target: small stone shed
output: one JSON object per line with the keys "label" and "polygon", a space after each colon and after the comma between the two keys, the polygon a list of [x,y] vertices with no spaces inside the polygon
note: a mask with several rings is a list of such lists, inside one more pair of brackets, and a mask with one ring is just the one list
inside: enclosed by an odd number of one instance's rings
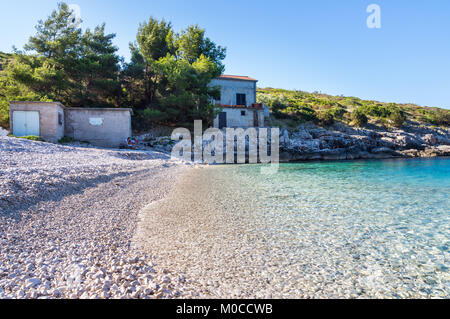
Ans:
{"label": "small stone shed", "polygon": [[87,141],[94,145],[109,147],[117,147],[125,142],[127,138],[132,136],[131,120],[132,110],[128,108],[72,108],[66,107],[58,102],[10,102],[10,125],[11,133],[16,136],[38,136],[47,141],[52,142],[56,142],[65,136],[80,141]]}

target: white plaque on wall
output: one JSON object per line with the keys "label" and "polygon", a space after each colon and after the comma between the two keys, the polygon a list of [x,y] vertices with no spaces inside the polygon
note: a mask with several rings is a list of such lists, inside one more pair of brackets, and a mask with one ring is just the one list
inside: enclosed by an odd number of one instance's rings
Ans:
{"label": "white plaque on wall", "polygon": [[102,126],[103,124],[104,119],[102,118],[89,118],[89,121],[90,125],[95,126]]}

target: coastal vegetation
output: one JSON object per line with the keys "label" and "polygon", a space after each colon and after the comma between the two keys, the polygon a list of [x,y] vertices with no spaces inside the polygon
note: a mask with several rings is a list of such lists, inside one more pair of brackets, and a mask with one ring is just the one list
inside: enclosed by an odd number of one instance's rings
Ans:
{"label": "coastal vegetation", "polygon": [[401,127],[409,122],[447,127],[450,125],[450,110],[431,107],[423,107],[413,104],[388,103],[362,99],[354,97],[334,96],[321,93],[312,93],[295,90],[288,90],[269,88],[259,88],[257,98],[259,103],[264,103],[270,107],[275,118],[284,120],[293,124],[293,125],[305,122],[313,122],[321,126],[329,126],[336,122],[340,122],[349,125],[361,127],[371,124],[397,128]]}
{"label": "coastal vegetation", "polygon": [[70,107],[132,107],[135,112],[135,127],[140,128],[154,122],[168,125],[184,123],[192,123],[195,118],[211,122],[214,116],[214,108],[210,101],[219,94],[217,90],[208,86],[212,79],[223,73],[226,49],[217,45],[205,35],[205,30],[196,25],[192,25],[176,34],[170,22],[151,18],[139,26],[135,42],[130,43],[131,61],[127,63],[117,54],[118,48],[112,43],[116,35],[106,33],[104,24],[83,31],[78,25],[74,25],[71,20],[71,11],[66,3],[60,3],[55,11],[44,21],[39,21],[36,27],[36,34],[32,36],[22,50],[15,49],[13,54],[0,54],[0,125],[7,127],[9,123],[8,100],[58,101]]}
{"label": "coastal vegetation", "polygon": [[26,136],[17,136],[17,137],[11,134],[7,136],[9,137],[13,137],[17,138],[24,139],[32,141],[42,141],[44,140],[40,138],[40,137],[32,135]]}

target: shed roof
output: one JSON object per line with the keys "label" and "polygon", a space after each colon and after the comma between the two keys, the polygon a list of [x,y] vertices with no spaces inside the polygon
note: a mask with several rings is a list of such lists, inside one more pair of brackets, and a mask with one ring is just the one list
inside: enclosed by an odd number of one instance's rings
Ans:
{"label": "shed roof", "polygon": [[92,108],[74,107],[68,107],[70,108],[66,108],[66,110],[71,111],[97,111],[120,112],[127,111],[131,113],[131,114],[135,114],[134,113],[132,108]]}
{"label": "shed roof", "polygon": [[68,111],[122,111],[128,111],[132,114],[134,114],[133,109],[131,108],[98,108],[100,107],[93,108],[89,107],[85,108],[81,107],[67,107],[62,104],[63,103],[57,102],[53,102],[31,101],[9,101],[10,105],[15,105],[32,104],[44,106],[54,106],[56,105]]}
{"label": "shed roof", "polygon": [[21,104],[35,104],[44,106],[49,105],[47,106],[53,105],[51,106],[57,105],[63,108],[65,108],[65,107],[62,103],[58,102],[51,102],[33,101],[10,101],[9,103],[10,105]]}

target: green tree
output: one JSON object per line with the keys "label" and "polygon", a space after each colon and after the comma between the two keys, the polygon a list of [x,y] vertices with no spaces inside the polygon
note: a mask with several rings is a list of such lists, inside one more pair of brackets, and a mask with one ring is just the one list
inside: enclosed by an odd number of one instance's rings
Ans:
{"label": "green tree", "polygon": [[88,29],[83,33],[81,29],[70,21],[71,12],[66,3],[59,3],[57,9],[44,21],[39,21],[36,30],[36,35],[31,37],[24,48],[26,52],[17,52],[15,61],[10,64],[11,75],[14,80],[23,85],[42,99],[49,99],[61,102],[69,106],[116,106],[120,104],[121,93],[119,77],[119,65],[121,60],[116,54],[117,48],[112,45],[115,34],[105,34],[105,25],[99,26],[92,31]]}
{"label": "green tree", "polygon": [[0,73],[0,126],[7,128],[9,127],[9,101],[21,101],[38,100],[45,101],[45,98],[41,98],[37,95],[32,92],[25,86],[19,83],[13,79],[11,75],[8,71],[8,66],[15,58],[15,56],[11,54],[6,54],[0,53],[0,66],[1,64]]}
{"label": "green tree", "polygon": [[120,105],[122,91],[119,76],[119,64],[121,60],[116,53],[117,49],[112,42],[116,34],[105,34],[105,24],[96,27],[93,31],[87,28],[81,39],[81,58],[76,61],[74,72],[70,74],[72,79],[76,80],[78,84],[75,88],[79,89],[79,93],[74,95],[79,99],[74,99],[72,103],[81,106],[116,106]]}
{"label": "green tree", "polygon": [[210,99],[218,96],[218,89],[208,86],[212,79],[220,75],[224,69],[222,61],[225,57],[225,49],[217,45],[205,36],[205,31],[197,26],[190,26],[179,35],[175,34],[170,23],[150,18],[148,22],[141,24],[137,34],[136,42],[130,45],[131,55],[131,62],[127,64],[122,74],[123,83],[129,101],[137,107],[137,116],[141,118],[142,122],[154,121],[166,124],[191,122],[195,119],[202,119],[210,123],[216,111]]}
{"label": "green tree", "polygon": [[162,109],[175,116],[175,120],[179,122],[183,121],[187,122],[191,122],[196,119],[202,119],[211,124],[215,114],[214,107],[210,102],[210,98],[217,98],[219,94],[217,88],[210,87],[209,83],[222,72],[222,68],[203,55],[202,55],[193,63],[183,59],[177,59],[173,56],[169,56],[159,61],[159,65],[167,77],[166,95],[162,97],[160,101]]}
{"label": "green tree", "polygon": [[160,73],[157,72],[157,67],[156,62],[168,55],[174,55],[176,52],[174,31],[171,24],[163,20],[159,21],[151,17],[148,22],[140,24],[135,42],[130,44],[131,58],[131,62],[127,64],[123,73],[122,78],[129,100],[134,103],[139,108],[146,108],[157,102],[157,92],[159,87],[163,90],[164,80]]}
{"label": "green tree", "polygon": [[219,66],[221,65],[226,56],[226,49],[222,47],[217,45],[207,37],[205,35],[205,30],[201,28],[197,25],[190,25],[186,30],[182,31],[177,41],[178,55],[184,59],[190,62],[188,63],[193,63],[203,55],[211,61]]}

